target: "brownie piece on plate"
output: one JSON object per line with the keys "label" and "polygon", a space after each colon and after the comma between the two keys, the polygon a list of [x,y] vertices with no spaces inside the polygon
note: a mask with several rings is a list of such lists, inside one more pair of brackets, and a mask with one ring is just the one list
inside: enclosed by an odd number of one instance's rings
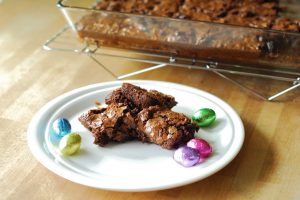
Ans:
{"label": "brownie piece on plate", "polygon": [[194,133],[199,130],[198,125],[191,122],[192,121],[188,117],[181,113],[174,112],[168,109],[162,109],[157,106],[144,109],[138,114],[137,119],[137,125],[138,139],[144,142],[148,142],[157,144],[161,146],[166,149],[170,149],[175,148],[185,143],[194,137]]}
{"label": "brownie piece on plate", "polygon": [[190,119],[183,114],[169,110],[177,103],[173,97],[154,90],[147,90],[128,83],[124,83],[121,88],[114,90],[111,94],[107,96],[106,101],[107,107],[89,110],[88,112],[80,116],[79,119],[83,126],[90,130],[94,137],[95,138],[94,143],[100,146],[104,146],[111,141],[122,142],[133,139],[137,139],[143,142],[155,143],[166,149],[170,149],[175,148],[193,138],[195,132],[199,129],[198,125],[192,123]]}
{"label": "brownie piece on plate", "polygon": [[169,95],[164,94],[155,90],[151,90],[147,91],[147,90],[137,86],[127,83],[123,83],[121,88],[118,89],[113,91],[105,100],[106,104],[117,103],[123,103],[128,106],[135,111],[138,112],[144,108],[147,108],[151,106],[154,106],[158,105],[158,106],[170,109],[176,105],[177,103],[173,97]]}
{"label": "brownie piece on plate", "polygon": [[79,117],[79,120],[85,128],[89,129],[92,133],[95,139],[94,143],[100,146],[104,146],[111,141],[124,142],[136,138],[136,125],[134,119],[130,113],[128,106],[122,104],[118,104],[112,103],[106,108],[93,109],[84,114]]}

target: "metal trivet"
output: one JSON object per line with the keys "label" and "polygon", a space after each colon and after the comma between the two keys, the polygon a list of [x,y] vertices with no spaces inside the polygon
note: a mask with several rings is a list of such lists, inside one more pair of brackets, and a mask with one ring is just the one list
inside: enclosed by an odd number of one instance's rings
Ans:
{"label": "metal trivet", "polygon": [[[180,58],[157,54],[147,53],[139,51],[130,51],[113,48],[89,46],[80,42],[70,27],[67,26],[60,31],[46,42],[43,47],[45,50],[74,52],[81,54],[86,54],[100,66],[117,79],[122,79],[171,65],[177,67],[182,67],[190,69],[208,70],[231,82],[261,99],[271,101],[295,89],[300,86],[300,71],[293,69],[274,68],[270,69],[259,67],[251,67],[236,65],[224,64],[203,60]],[[265,96],[253,89],[251,89],[243,84],[229,77],[229,74],[248,76],[275,80],[289,82],[290,86],[285,89],[270,96]],[[96,57],[97,55],[104,56],[109,56],[133,61],[153,64],[153,66],[140,70],[118,76],[114,73],[111,70],[101,63],[100,59]]]}

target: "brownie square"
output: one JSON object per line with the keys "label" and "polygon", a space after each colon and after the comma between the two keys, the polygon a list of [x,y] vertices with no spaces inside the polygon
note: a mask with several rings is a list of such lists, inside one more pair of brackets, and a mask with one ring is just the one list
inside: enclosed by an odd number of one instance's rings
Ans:
{"label": "brownie square", "polygon": [[144,142],[148,142],[157,144],[166,149],[170,149],[175,148],[187,142],[194,137],[194,133],[200,129],[196,124],[192,123],[190,119],[182,113],[178,113],[167,109],[162,109],[157,106],[144,109],[138,114],[137,119],[137,125],[138,139]]}

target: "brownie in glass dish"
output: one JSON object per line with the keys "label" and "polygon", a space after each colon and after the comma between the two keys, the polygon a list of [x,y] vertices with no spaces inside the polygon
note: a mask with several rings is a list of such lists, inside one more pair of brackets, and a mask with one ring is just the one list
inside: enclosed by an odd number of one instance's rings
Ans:
{"label": "brownie in glass dish", "polygon": [[287,18],[280,15],[282,11],[277,0],[214,0],[210,1],[202,0],[120,0],[103,0],[96,3],[92,8],[96,11],[83,16],[77,24],[77,30],[81,39],[90,45],[104,46],[143,51],[153,53],[213,61],[232,64],[253,65],[288,66],[299,68],[300,55],[295,50],[299,50],[300,42],[300,20]]}

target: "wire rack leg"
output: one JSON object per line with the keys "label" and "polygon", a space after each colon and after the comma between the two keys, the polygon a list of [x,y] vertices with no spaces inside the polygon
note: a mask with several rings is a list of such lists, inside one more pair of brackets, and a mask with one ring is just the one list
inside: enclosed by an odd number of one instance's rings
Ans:
{"label": "wire rack leg", "polygon": [[147,72],[153,70],[165,67],[166,66],[168,65],[166,64],[161,64],[153,66],[152,66],[145,69],[135,71],[135,72],[130,73],[122,75],[116,78],[118,79],[122,79],[130,77],[136,75]]}
{"label": "wire rack leg", "polygon": [[223,74],[216,71],[211,71],[214,73],[225,79],[238,86],[244,90],[252,94],[260,99],[264,100],[268,100],[269,99],[260,94],[256,92],[256,91],[249,88],[245,86],[234,80]]}
{"label": "wire rack leg", "polygon": [[288,88],[281,91],[269,97],[266,97],[257,92],[256,91],[249,88],[234,80],[223,74],[216,71],[211,71],[213,72],[225,79],[236,85],[250,93],[259,98],[263,100],[270,101],[272,101],[277,98],[295,89],[300,86],[300,82],[298,82],[300,79],[299,77],[296,82],[295,82],[293,86],[289,87]]}
{"label": "wire rack leg", "polygon": [[268,98],[269,101],[271,101],[276,98],[285,94],[288,92],[293,90],[300,86],[300,83],[297,83],[292,86],[282,91],[275,94]]}
{"label": "wire rack leg", "polygon": [[114,73],[110,70],[96,58],[94,58],[96,57],[92,55],[94,54],[88,54],[91,59],[93,60],[106,71],[116,79],[120,80],[126,78],[143,73],[151,71],[157,69],[162,68],[167,66],[167,64],[160,64],[149,67],[145,69],[135,71],[127,74],[121,75],[119,76]]}
{"label": "wire rack leg", "polygon": [[106,71],[116,79],[119,77],[110,70],[103,64],[91,54],[88,54],[91,59],[93,60]]}

